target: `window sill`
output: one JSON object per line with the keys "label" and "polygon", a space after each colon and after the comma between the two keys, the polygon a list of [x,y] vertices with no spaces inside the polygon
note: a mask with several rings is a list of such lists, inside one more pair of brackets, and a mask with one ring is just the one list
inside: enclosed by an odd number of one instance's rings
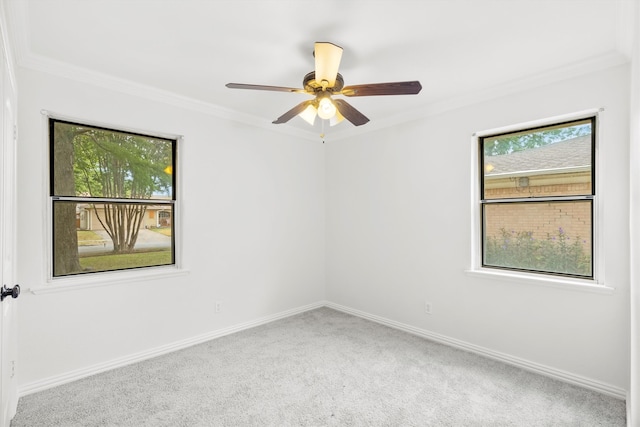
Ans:
{"label": "window sill", "polygon": [[482,269],[475,269],[465,270],[466,275],[488,279],[497,279],[519,284],[542,286],[582,292],[587,292],[612,295],[616,288],[608,287],[591,280],[566,278],[523,273],[499,271],[484,268]]}
{"label": "window sill", "polygon": [[35,295],[63,292],[82,289],[113,285],[126,283],[168,278],[188,275],[191,271],[174,267],[156,267],[148,269],[143,269],[132,271],[122,271],[86,274],[62,278],[49,279],[47,284],[43,286],[32,287],[28,290]]}

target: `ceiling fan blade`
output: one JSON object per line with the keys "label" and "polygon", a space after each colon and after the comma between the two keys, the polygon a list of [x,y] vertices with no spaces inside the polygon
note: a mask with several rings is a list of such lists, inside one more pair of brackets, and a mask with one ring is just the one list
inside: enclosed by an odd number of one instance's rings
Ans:
{"label": "ceiling fan blade", "polygon": [[314,46],[315,66],[315,79],[320,85],[322,81],[326,80],[328,83],[327,87],[332,87],[335,85],[343,50],[342,48],[334,44],[327,42],[316,42]]}
{"label": "ceiling fan blade", "polygon": [[391,95],[403,95],[418,94],[422,88],[422,87],[419,81],[407,81],[403,82],[380,83],[374,84],[351,85],[343,88],[340,94],[347,96],[368,96]]}
{"label": "ceiling fan blade", "polygon": [[294,88],[286,87],[274,86],[260,85],[250,84],[232,83],[228,83],[225,85],[227,88],[242,89],[261,90],[270,91],[286,92],[297,93],[308,93],[303,89]]}
{"label": "ceiling fan blade", "polygon": [[332,99],[339,113],[356,126],[365,125],[369,120],[369,119],[348,103],[341,99]]}
{"label": "ceiling fan blade", "polygon": [[280,124],[285,123],[305,110],[308,106],[313,104],[313,100],[307,100],[297,105],[293,108],[285,113],[276,120],[271,123],[275,124]]}

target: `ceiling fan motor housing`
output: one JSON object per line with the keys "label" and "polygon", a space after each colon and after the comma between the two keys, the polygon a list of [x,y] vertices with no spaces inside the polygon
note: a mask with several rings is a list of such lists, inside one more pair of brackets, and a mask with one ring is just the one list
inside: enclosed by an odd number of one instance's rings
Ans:
{"label": "ceiling fan motor housing", "polygon": [[[306,91],[311,94],[315,94],[323,90],[323,85],[315,79],[315,70],[306,74],[303,80],[303,86]],[[326,87],[326,91],[332,92],[339,92],[343,89],[344,85],[344,81],[342,75],[339,73],[337,73],[335,85],[331,87]]]}

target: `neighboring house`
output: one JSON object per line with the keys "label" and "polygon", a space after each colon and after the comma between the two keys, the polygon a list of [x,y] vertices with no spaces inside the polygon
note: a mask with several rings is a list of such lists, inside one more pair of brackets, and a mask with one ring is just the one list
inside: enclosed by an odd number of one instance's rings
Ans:
{"label": "neighboring house", "polygon": [[[591,136],[581,136],[541,147],[502,155],[490,156],[485,157],[485,199],[507,198],[538,197],[565,195],[591,194]],[[531,211],[530,207],[515,203],[502,209],[503,216],[492,215],[485,225],[486,236],[499,236],[503,228],[508,232],[528,231],[537,239],[544,239],[548,236],[557,236],[560,229],[571,238],[580,238],[586,246],[591,244],[591,211],[588,203],[570,202],[562,203],[551,202],[536,204],[535,211]]]}
{"label": "neighboring house", "polygon": [[[78,204],[76,208],[76,227],[80,230],[103,230],[104,228],[100,222],[98,216],[104,221],[104,208],[99,205],[94,206],[90,204]],[[148,205],[140,228],[159,228],[172,226],[172,211],[165,205]]]}

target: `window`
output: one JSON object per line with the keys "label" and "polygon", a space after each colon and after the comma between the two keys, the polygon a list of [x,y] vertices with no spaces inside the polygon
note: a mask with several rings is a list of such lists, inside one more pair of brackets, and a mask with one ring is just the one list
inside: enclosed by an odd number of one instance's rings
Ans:
{"label": "window", "polygon": [[176,193],[176,150],[177,140],[75,123],[49,118],[50,169],[50,192],[52,220],[52,276],[56,277],[175,264],[174,224]]}
{"label": "window", "polygon": [[583,119],[479,137],[479,142],[481,257],[482,267],[548,274],[589,279],[594,279],[594,264],[595,134],[596,117]]}

